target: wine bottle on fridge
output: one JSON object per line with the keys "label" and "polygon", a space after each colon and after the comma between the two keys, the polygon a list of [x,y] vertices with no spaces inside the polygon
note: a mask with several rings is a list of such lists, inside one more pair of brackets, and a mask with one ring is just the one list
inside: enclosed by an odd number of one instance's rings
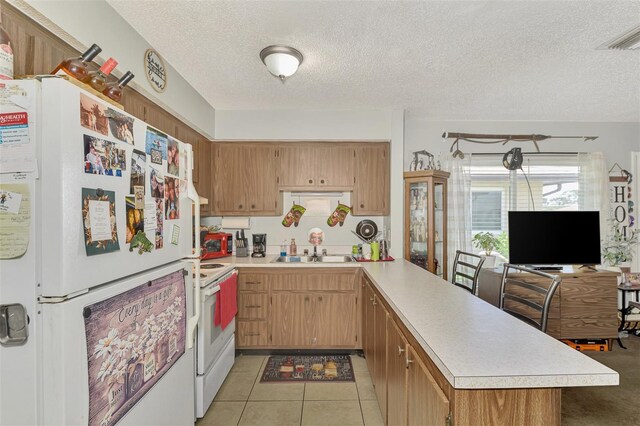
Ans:
{"label": "wine bottle on fridge", "polygon": [[12,43],[10,38],[8,34],[2,25],[2,23],[0,20],[0,79],[13,79],[13,56]]}
{"label": "wine bottle on fridge", "polygon": [[83,82],[91,86],[91,87],[99,92],[103,92],[107,86],[107,77],[113,70],[117,66],[118,62],[114,58],[110,58],[96,71],[90,72]]}
{"label": "wine bottle on fridge", "polygon": [[89,73],[88,69],[88,65],[102,50],[98,45],[94,44],[80,56],[63,60],[50,74],[60,74],[61,72],[79,80],[82,81],[86,79]]}
{"label": "wine bottle on fridge", "polygon": [[102,93],[118,103],[122,99],[123,89],[134,77],[134,74],[129,71],[127,71],[117,82],[109,83]]}

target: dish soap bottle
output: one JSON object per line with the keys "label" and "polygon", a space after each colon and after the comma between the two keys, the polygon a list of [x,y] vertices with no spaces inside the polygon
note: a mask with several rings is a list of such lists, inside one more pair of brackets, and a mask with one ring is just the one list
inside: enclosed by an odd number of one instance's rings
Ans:
{"label": "dish soap bottle", "polygon": [[296,256],[297,254],[297,248],[296,243],[294,238],[292,238],[290,245],[290,251],[289,249],[290,256]]}
{"label": "dish soap bottle", "polygon": [[282,257],[286,257],[287,255],[287,241],[285,240],[284,239],[281,245],[280,252],[280,256]]}

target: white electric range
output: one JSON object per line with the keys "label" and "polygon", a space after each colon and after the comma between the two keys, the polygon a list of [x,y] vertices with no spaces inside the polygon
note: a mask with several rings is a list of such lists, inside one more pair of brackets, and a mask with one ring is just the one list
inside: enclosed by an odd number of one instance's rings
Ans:
{"label": "white electric range", "polygon": [[201,286],[201,311],[197,334],[196,397],[196,416],[199,418],[203,417],[232,367],[235,359],[235,318],[223,331],[220,325],[214,326],[214,315],[220,284],[238,272],[232,266],[217,264],[214,260],[201,262],[200,268],[201,272],[200,280]]}

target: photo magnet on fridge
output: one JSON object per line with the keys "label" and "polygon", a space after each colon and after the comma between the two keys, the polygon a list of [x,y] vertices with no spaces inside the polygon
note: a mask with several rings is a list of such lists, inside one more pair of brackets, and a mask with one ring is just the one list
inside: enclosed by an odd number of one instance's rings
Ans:
{"label": "photo magnet on fridge", "polygon": [[109,127],[107,115],[106,116],[107,110],[106,106],[99,102],[82,93],[80,95],[80,122],[83,127],[108,137],[108,131]]}
{"label": "photo magnet on fridge", "polygon": [[85,249],[88,256],[106,253],[119,250],[119,244],[117,232],[117,224],[115,208],[115,192],[99,189],[82,188],[82,214],[84,230]]}
{"label": "photo magnet on fridge", "polygon": [[169,136],[168,140],[167,157],[168,170],[168,174],[173,175],[179,178],[180,168],[180,155],[179,142]]}
{"label": "photo magnet on fridge", "polygon": [[134,149],[132,153],[131,160],[131,167],[130,190],[130,194],[135,194],[134,188],[137,186],[143,187],[143,196],[144,194],[146,171],[146,155],[144,152]]}
{"label": "photo magnet on fridge", "polygon": [[144,232],[144,202],[142,208],[136,208],[135,196],[125,196],[126,208],[126,243],[130,243],[139,230],[140,231]]}
{"label": "photo magnet on fridge", "polygon": [[159,171],[151,167],[150,178],[150,189],[152,198],[164,198],[164,179],[163,174]]}
{"label": "photo magnet on fridge", "polygon": [[107,108],[106,115],[108,119],[110,134],[115,138],[123,142],[134,145],[133,127],[134,119],[119,112],[111,108]]}
{"label": "photo magnet on fridge", "polygon": [[151,162],[157,164],[162,164],[162,160],[167,160],[167,135],[152,128],[147,127],[146,133],[145,146],[145,152],[151,156]]}
{"label": "photo magnet on fridge", "polygon": [[179,219],[179,181],[177,178],[165,177],[165,219],[168,220]]}
{"label": "photo magnet on fridge", "polygon": [[126,170],[126,151],[117,147],[116,143],[108,141],[88,135],[84,135],[84,167],[85,173],[122,177],[122,171]]}

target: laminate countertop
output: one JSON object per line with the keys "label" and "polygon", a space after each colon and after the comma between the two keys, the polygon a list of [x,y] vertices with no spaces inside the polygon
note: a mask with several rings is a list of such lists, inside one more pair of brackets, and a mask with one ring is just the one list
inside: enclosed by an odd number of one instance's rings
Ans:
{"label": "laminate countertop", "polygon": [[489,303],[406,261],[330,264],[304,263],[272,263],[276,256],[268,254],[266,258],[238,258],[234,257],[215,259],[216,263],[234,264],[237,268],[254,267],[360,267],[452,386],[457,389],[534,388],[618,385],[619,381],[618,373],[504,312]]}

